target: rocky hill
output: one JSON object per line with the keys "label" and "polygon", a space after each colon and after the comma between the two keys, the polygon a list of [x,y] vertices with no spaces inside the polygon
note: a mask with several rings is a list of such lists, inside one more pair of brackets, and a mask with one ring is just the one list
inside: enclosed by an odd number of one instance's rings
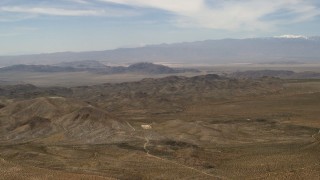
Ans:
{"label": "rocky hill", "polygon": [[292,71],[276,70],[259,70],[255,71],[249,71],[237,72],[230,74],[231,77],[238,78],[261,78],[266,76],[270,77],[274,77],[286,79],[319,79],[320,77],[320,73],[314,72],[308,71],[310,72],[296,72]]}
{"label": "rocky hill", "polygon": [[79,71],[81,70],[76,68],[70,67],[63,67],[47,65],[30,65],[20,64],[18,65],[14,65],[1,68],[0,67],[0,72],[45,72],[49,73],[58,72],[74,72]]}
{"label": "rocky hill", "polygon": [[0,97],[12,98],[16,99],[29,98],[45,96],[68,96],[72,94],[72,90],[67,88],[59,87],[54,87],[42,88],[29,84],[19,84],[17,85],[0,85]]}
{"label": "rocky hill", "polygon": [[24,65],[24,64],[8,66],[6,67],[0,68],[0,72],[35,72],[50,73],[61,72],[77,72],[86,71],[94,73],[107,74],[116,74],[129,73],[152,74],[168,74],[188,72],[200,72],[195,69],[172,68],[163,65],[150,63],[136,63],[131,65],[127,67],[121,66],[107,66],[97,61],[81,61],[79,62],[66,62],[55,65]]}
{"label": "rocky hill", "polygon": [[94,102],[107,109],[121,111],[125,112],[129,110],[137,110],[142,109],[147,112],[152,113],[178,112],[183,110],[185,105],[196,101],[200,101],[208,98],[219,99],[230,98],[249,94],[253,95],[276,92],[282,88],[282,81],[278,79],[269,78],[254,80],[239,80],[221,77],[214,74],[209,74],[207,75],[197,76],[188,78],[188,77],[173,76],[157,79],[148,78],[137,82],[133,82],[114,84],[107,84],[92,86],[77,87],[73,88],[74,97],[86,99],[86,101]]}
{"label": "rocky hill", "polygon": [[77,61],[67,62],[63,62],[56,64],[55,65],[55,66],[64,67],[72,68],[83,69],[97,69],[104,68],[107,66],[103,64],[99,61],[91,60],[84,60],[82,61]]}
{"label": "rocky hill", "polygon": [[[183,112],[186,106],[209,99],[222,99],[248,95],[255,95],[272,93],[281,90],[282,86],[281,80],[269,78],[256,80],[239,80],[224,78],[214,74],[209,75],[197,76],[189,78],[185,77],[174,76],[158,79],[145,79],[141,81],[115,84],[105,84],[93,86],[87,86],[71,88],[41,88],[31,85],[2,86],[0,90],[0,98],[13,98],[15,102],[3,104],[0,110],[0,119],[2,130],[0,134],[0,140],[5,141],[26,142],[35,140],[39,141],[67,143],[67,142],[84,143],[114,142],[119,141],[124,142],[129,139],[136,138],[140,135],[136,135],[126,136],[132,132],[132,129],[124,117],[152,115],[153,114],[169,114]],[[162,136],[156,136],[158,139]]]}
{"label": "rocky hill", "polygon": [[[61,97],[42,97],[33,99],[16,102],[4,107],[0,110],[1,118],[0,117],[1,127],[0,140],[4,142],[15,142],[42,141],[53,143],[58,142],[63,144],[69,142],[84,144],[93,143],[109,142],[109,143],[121,140],[122,142],[125,141],[125,134],[133,130],[125,123],[112,117],[109,113],[101,109],[94,107],[91,105],[80,101]],[[117,132],[123,132],[118,135]]]}
{"label": "rocky hill", "polygon": [[163,65],[158,65],[150,63],[135,63],[137,64],[130,65],[127,69],[128,72],[144,72],[152,74],[164,74],[177,73],[181,71],[179,71],[174,69]]}

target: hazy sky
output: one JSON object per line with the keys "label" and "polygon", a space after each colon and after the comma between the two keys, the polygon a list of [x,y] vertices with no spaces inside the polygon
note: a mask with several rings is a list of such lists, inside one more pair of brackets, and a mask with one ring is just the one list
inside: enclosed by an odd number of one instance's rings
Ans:
{"label": "hazy sky", "polygon": [[45,52],[98,50],[111,49],[121,47],[134,47],[149,44],[166,43],[212,39],[233,38],[264,37],[290,34],[311,36],[319,35],[320,25],[320,0],[315,0],[0,0],[0,55],[36,53]]}

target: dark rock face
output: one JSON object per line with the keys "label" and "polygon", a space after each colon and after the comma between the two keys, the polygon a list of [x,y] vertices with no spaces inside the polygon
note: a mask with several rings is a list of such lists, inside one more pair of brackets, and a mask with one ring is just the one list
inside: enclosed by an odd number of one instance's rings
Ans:
{"label": "dark rock face", "polygon": [[179,71],[168,67],[166,66],[153,64],[151,63],[135,63],[137,64],[130,65],[127,69],[127,71],[132,72],[141,72],[153,74],[161,74],[174,73],[178,73]]}
{"label": "dark rock face", "polygon": [[286,77],[291,76],[295,74],[296,73],[292,71],[276,70],[260,70],[256,71],[252,71],[236,72],[230,75],[233,77],[242,78],[260,78],[265,76],[274,77]]}
{"label": "dark rock face", "polygon": [[39,128],[45,128],[49,127],[51,122],[50,119],[45,118],[36,116],[35,116],[23,121],[19,122],[15,122],[17,123],[10,125],[12,126],[7,129],[10,131],[12,131],[18,128],[23,126],[27,126],[32,130]]}
{"label": "dark rock face", "polygon": [[98,61],[90,60],[84,60],[86,61],[81,61],[65,62],[59,63],[54,66],[65,67],[81,69],[99,69],[106,68],[107,66]]}
{"label": "dark rock face", "polygon": [[46,65],[30,65],[18,64],[20,65],[15,65],[1,68],[0,71],[3,72],[39,72],[74,72],[79,71],[78,69],[70,67],[62,67]]}
{"label": "dark rock face", "polygon": [[150,74],[169,74],[173,73],[194,72],[199,72],[198,70],[192,69],[177,69],[171,68],[167,66],[150,63],[139,63],[133,64],[128,67],[118,66],[107,66],[97,61],[82,61],[78,62],[68,62],[62,63],[55,65],[26,65],[22,64],[4,67],[0,68],[0,72],[42,72],[46,73],[65,72],[79,72],[86,71],[94,73],[107,74],[135,73]]}
{"label": "dark rock face", "polygon": [[15,98],[29,98],[45,96],[67,96],[72,94],[72,92],[70,89],[61,87],[53,87],[43,88],[37,87],[33,85],[29,84],[20,84],[18,85],[14,85],[0,86],[0,97]]}
{"label": "dark rock face", "polygon": [[250,71],[236,72],[231,74],[230,76],[236,78],[251,78],[255,79],[265,77],[272,77],[288,79],[311,79],[320,78],[320,73],[312,72],[299,72],[280,70],[258,70],[256,71]]}

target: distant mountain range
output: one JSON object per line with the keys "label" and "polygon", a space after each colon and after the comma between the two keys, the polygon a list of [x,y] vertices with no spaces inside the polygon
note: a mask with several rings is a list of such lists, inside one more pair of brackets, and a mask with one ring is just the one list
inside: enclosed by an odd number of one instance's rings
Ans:
{"label": "distant mountain range", "polygon": [[112,50],[85,52],[65,52],[46,54],[27,55],[15,56],[4,56],[0,57],[0,66],[6,66],[16,64],[56,64],[62,62],[93,60],[117,64],[141,62],[160,62],[183,63],[189,63],[193,64],[200,63],[214,64],[221,63],[266,63],[270,62],[275,63],[308,63],[319,62],[320,56],[320,37],[280,36],[281,37],[267,38],[233,39],[211,40],[170,44],[151,45],[143,47],[133,48],[124,48]]}
{"label": "distant mountain range", "polygon": [[62,72],[78,72],[85,71],[102,74],[114,74],[129,73],[152,74],[170,74],[174,73],[193,72],[199,72],[198,70],[194,69],[172,68],[162,65],[150,63],[136,63],[131,65],[127,67],[121,66],[107,66],[103,64],[98,61],[76,61],[74,62],[65,62],[54,65],[29,65],[21,64],[3,67],[4,68],[0,68],[0,73],[3,72],[43,72],[47,73]]}

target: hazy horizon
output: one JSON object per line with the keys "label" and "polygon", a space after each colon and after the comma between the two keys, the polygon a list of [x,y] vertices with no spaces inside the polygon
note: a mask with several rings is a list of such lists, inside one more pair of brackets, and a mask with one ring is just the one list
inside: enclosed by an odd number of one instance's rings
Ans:
{"label": "hazy horizon", "polygon": [[249,0],[238,1],[204,0],[191,0],[181,5],[181,1],[177,0],[172,1],[156,0],[152,1],[142,0],[61,0],[54,1],[44,0],[39,1],[33,0],[27,2],[20,0],[2,0],[0,4],[0,55],[13,55],[47,53],[72,51],[74,52],[108,50],[117,48],[136,47],[155,44],[199,41],[211,39],[217,39],[234,38],[238,39],[260,37],[271,37],[289,34],[307,36],[317,36],[320,25],[319,11],[320,3],[314,0],[253,1]]}
{"label": "hazy horizon", "polygon": [[230,40],[228,39],[234,40],[238,40],[257,39],[265,39],[269,38],[286,39],[306,39],[314,37],[320,37],[320,36],[316,35],[308,36],[301,35],[287,34],[283,34],[285,35],[281,35],[269,37],[260,37],[240,38],[230,38],[226,37],[226,38],[211,39],[207,39],[190,41],[186,41],[168,42],[164,42],[149,44],[139,45],[133,46],[135,45],[127,46],[117,47],[106,49],[99,49],[77,50],[54,51],[50,52],[27,52],[25,53],[21,52],[5,54],[0,54],[0,56],[15,56],[34,55],[48,54],[63,53],[77,53],[90,52],[109,51],[121,49],[125,49],[136,48],[152,46],[167,45],[171,45],[183,43],[191,43],[198,42],[211,41]]}

